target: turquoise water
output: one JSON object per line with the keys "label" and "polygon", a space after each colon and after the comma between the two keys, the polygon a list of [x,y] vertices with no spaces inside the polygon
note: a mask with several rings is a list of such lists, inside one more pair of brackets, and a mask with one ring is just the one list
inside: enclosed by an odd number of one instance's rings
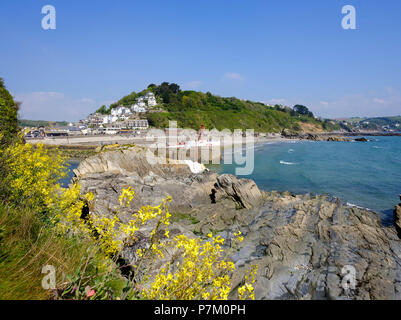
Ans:
{"label": "turquoise water", "polygon": [[[401,137],[368,137],[372,140],[366,143],[358,142],[323,142],[299,141],[260,145],[255,147],[255,165],[253,174],[245,177],[255,181],[261,189],[268,190],[288,191],[298,194],[308,193],[319,194],[327,194],[341,198],[345,202],[368,208],[378,213],[385,224],[391,223],[394,206],[400,201],[398,196],[401,192]],[[228,173],[235,174],[235,167],[231,165],[222,165],[217,171],[221,173]]]}
{"label": "turquoise water", "polygon": [[60,182],[63,187],[67,188],[70,183],[72,178],[74,175],[73,170],[77,168],[79,165],[79,161],[71,161],[69,162],[68,163],[68,169],[67,176],[63,179]]}
{"label": "turquoise water", "polygon": [[[326,194],[338,197],[346,202],[373,210],[379,214],[385,224],[391,224],[394,206],[400,201],[398,196],[401,192],[401,137],[371,137],[369,142],[323,142],[299,141],[259,145],[255,147],[255,164],[253,174],[245,177],[255,181],[261,189],[268,190],[289,191],[296,194],[312,193],[317,194]],[[213,168],[214,172],[235,174],[235,165],[222,165]],[[69,176],[61,182],[67,187],[73,175],[72,170],[78,166],[78,162],[71,162]]]}

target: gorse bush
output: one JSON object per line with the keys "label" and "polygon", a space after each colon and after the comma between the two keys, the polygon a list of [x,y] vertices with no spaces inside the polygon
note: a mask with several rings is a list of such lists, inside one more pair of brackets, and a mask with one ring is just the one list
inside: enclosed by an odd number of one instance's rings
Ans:
{"label": "gorse bush", "polygon": [[[230,275],[235,269],[235,265],[231,262],[224,259],[223,254],[223,248],[224,238],[209,236],[209,242],[198,238],[189,238],[184,235],[175,236],[172,241],[168,241],[169,233],[170,215],[167,204],[172,199],[168,197],[162,201],[160,205],[155,207],[149,206],[142,207],[139,211],[133,213],[128,223],[121,222],[117,215],[111,218],[104,217],[100,218],[95,215],[91,216],[84,223],[74,215],[61,217],[57,224],[66,230],[75,224],[80,233],[89,235],[107,258],[116,257],[126,242],[135,242],[136,232],[147,223],[154,222],[154,227],[150,233],[149,244],[147,248],[137,250],[137,261],[132,267],[134,275],[131,281],[132,286],[129,291],[131,297],[146,299],[227,299],[229,294],[232,290]],[[123,190],[119,199],[121,207],[128,208],[135,195],[133,188],[128,188]],[[155,275],[149,275],[154,267],[156,259],[164,259],[168,247],[176,252]],[[245,284],[247,291],[239,291],[239,298],[253,298],[253,281]],[[233,247],[244,239],[238,231],[233,242]],[[86,196],[87,201],[93,201],[93,196]],[[158,235],[161,230],[165,241]],[[125,299],[127,295],[118,298]],[[174,258],[178,254],[179,258]]]}
{"label": "gorse bush", "polygon": [[[120,209],[105,216],[99,216],[92,212],[88,216],[83,215],[83,207],[92,208],[95,200],[93,193],[81,194],[79,183],[63,189],[58,182],[66,175],[65,159],[55,150],[49,150],[40,145],[34,147],[24,143],[22,139],[18,139],[1,151],[5,160],[1,169],[5,183],[2,192],[2,200],[14,208],[21,208],[21,218],[25,212],[34,213],[37,217],[35,224],[43,223],[42,228],[61,244],[85,243],[86,252],[79,261],[75,258],[75,268],[67,267],[62,268],[62,280],[58,281],[55,297],[79,299],[227,299],[232,290],[231,283],[231,275],[236,267],[227,257],[230,245],[224,248],[224,239],[210,235],[208,239],[190,238],[184,235],[179,235],[171,239],[169,234],[170,216],[168,205],[172,198],[168,197],[157,206],[145,206],[131,213],[131,219],[125,223],[118,218],[119,210],[129,211],[136,192],[131,188],[123,189],[119,198]],[[127,266],[131,271],[131,277],[122,278],[117,262],[122,249],[127,244],[135,244],[139,239],[139,230],[145,226],[151,226],[146,247],[137,250],[135,264]],[[238,291],[238,298],[253,299],[253,279],[249,279]],[[232,242],[232,249],[243,240],[241,233],[237,233]],[[26,252],[35,252],[30,246],[28,242]],[[41,237],[41,232],[33,232],[33,237]],[[4,239],[4,231],[8,234],[7,230],[2,229],[0,236]],[[9,252],[3,254],[10,257],[12,248],[8,247]],[[33,267],[38,268],[38,264],[27,262]],[[53,260],[51,261],[60,269],[60,264]],[[155,266],[163,262],[161,268]],[[39,270],[35,269],[37,277]]]}
{"label": "gorse bush", "polygon": [[[220,237],[214,237],[209,233],[210,241],[203,241],[198,238],[190,239],[182,234],[174,238],[173,244],[181,253],[181,262],[176,262],[176,264],[168,263],[162,267],[159,273],[154,277],[153,282],[142,291],[143,296],[150,299],[164,299],[187,300],[197,299],[226,300],[232,289],[230,275],[235,269],[234,263],[222,258],[224,250],[222,246],[225,240]],[[252,278],[250,282],[245,285],[249,294],[245,293],[241,286],[239,293],[239,299],[254,298],[253,286],[254,278]],[[239,232],[234,239],[234,243],[242,241],[241,233]]]}
{"label": "gorse bush", "polygon": [[58,202],[57,199],[62,191],[58,181],[66,175],[65,159],[59,153],[49,151],[39,144],[35,149],[32,145],[23,143],[21,137],[19,140],[5,148],[3,152],[4,165],[6,169],[6,173],[3,180],[4,185],[3,196],[5,195],[10,202],[19,205],[23,205],[31,209],[47,209]]}

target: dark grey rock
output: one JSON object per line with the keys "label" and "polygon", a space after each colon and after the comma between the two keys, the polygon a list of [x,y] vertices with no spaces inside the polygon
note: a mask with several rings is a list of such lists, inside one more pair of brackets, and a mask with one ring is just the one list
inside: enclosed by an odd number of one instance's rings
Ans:
{"label": "dark grey rock", "polygon": [[[324,196],[294,195],[288,192],[282,193],[272,192],[267,194],[260,190],[253,181],[229,175],[219,175],[207,171],[195,174],[183,164],[150,165],[146,162],[144,149],[131,148],[127,150],[103,153],[85,160],[76,171],[77,179],[82,187],[82,192],[93,191],[96,198],[90,214],[109,215],[118,211],[118,197],[122,189],[131,186],[136,190],[136,196],[130,209],[118,213],[122,221],[128,221],[131,212],[145,205],[157,205],[168,195],[173,197],[169,211],[174,215],[190,217],[195,223],[180,218],[171,228],[170,233],[183,233],[193,237],[197,234],[206,234],[211,231],[218,232],[228,240],[237,229],[243,232],[245,239],[238,251],[231,257],[238,269],[233,275],[233,288],[240,284],[246,271],[254,264],[259,265],[255,293],[257,299],[401,299],[401,242],[394,227],[383,227],[378,217],[374,212],[345,205],[338,200]],[[147,246],[146,236],[152,226],[139,230],[144,235],[139,242],[124,249],[122,256],[129,263],[134,263],[137,246]],[[347,276],[343,271],[343,267],[355,269],[355,289],[347,289],[344,285]],[[401,204],[395,210],[395,225],[400,228]],[[169,256],[175,255],[173,249]]]}

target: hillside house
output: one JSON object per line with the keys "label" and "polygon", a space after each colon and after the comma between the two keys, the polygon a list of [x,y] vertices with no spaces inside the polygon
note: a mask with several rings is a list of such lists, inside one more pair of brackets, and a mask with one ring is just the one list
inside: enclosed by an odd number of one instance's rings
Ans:
{"label": "hillside house", "polygon": [[93,113],[95,114],[90,114],[85,122],[89,125],[99,126],[99,125],[103,124],[103,115],[99,113]]}
{"label": "hillside house", "polygon": [[124,117],[129,115],[133,113],[132,112],[129,108],[122,106],[118,106],[118,107],[111,110],[111,115],[117,117]]}
{"label": "hillside house", "polygon": [[148,107],[153,107],[157,105],[157,102],[155,97],[153,93],[152,92],[148,92],[150,93],[147,93],[146,97],[147,99]]}
{"label": "hillside house", "polygon": [[149,126],[148,121],[149,120],[141,119],[130,119],[126,121],[127,125],[127,129],[143,130],[148,129]]}
{"label": "hillside house", "polygon": [[140,104],[136,104],[132,106],[132,108],[133,112],[138,113],[145,113],[147,111],[145,107],[143,106],[138,105]]}

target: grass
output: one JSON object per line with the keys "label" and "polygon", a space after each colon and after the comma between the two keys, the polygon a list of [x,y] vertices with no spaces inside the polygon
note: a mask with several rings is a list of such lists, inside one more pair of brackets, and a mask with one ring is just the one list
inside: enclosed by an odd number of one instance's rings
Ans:
{"label": "grass", "polygon": [[66,156],[70,160],[82,160],[96,154],[96,146],[88,145],[89,146],[83,145],[44,145],[46,149],[60,152],[62,155]]}
{"label": "grass", "polygon": [[187,220],[191,222],[191,224],[197,224],[201,221],[199,221],[195,218],[189,214],[180,213],[176,212],[172,212],[171,215],[171,219],[170,217],[171,222],[178,222],[183,220]]}
{"label": "grass", "polygon": [[13,208],[0,203],[0,300],[5,300],[9,299],[18,300],[37,300],[50,298],[50,292],[43,289],[41,283],[45,274],[42,274],[42,268],[46,265],[51,265],[55,267],[56,271],[56,282],[59,284],[64,281],[63,274],[72,274],[81,265],[82,257],[86,255],[90,245],[83,243],[79,238],[73,237],[69,238],[57,235],[53,227],[42,217],[35,213]]}

